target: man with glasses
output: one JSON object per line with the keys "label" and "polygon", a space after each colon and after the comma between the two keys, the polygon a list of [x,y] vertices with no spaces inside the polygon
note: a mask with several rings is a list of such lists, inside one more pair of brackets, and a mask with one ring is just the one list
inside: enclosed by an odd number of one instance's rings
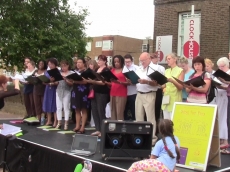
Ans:
{"label": "man with glasses", "polygon": [[137,90],[137,95],[135,105],[136,121],[144,121],[144,117],[146,113],[147,120],[153,124],[153,130],[152,145],[155,145],[156,141],[157,141],[156,132],[155,107],[155,104],[156,92],[158,88],[158,85],[156,81],[151,80],[148,76],[148,75],[152,73],[156,70],[158,69],[156,65],[152,63],[151,58],[149,53],[143,52],[140,56],[139,60],[141,64],[141,66],[136,72],[140,79],[138,80],[139,84],[136,84]]}
{"label": "man with glasses", "polygon": [[[124,120],[135,120],[135,102],[137,93],[136,89],[136,85],[130,84],[132,85],[127,86],[127,100],[125,109],[124,114]],[[129,54],[124,55],[125,65],[122,72],[124,73],[129,71],[133,71],[135,72],[138,68],[138,66],[133,63],[133,57]]]}

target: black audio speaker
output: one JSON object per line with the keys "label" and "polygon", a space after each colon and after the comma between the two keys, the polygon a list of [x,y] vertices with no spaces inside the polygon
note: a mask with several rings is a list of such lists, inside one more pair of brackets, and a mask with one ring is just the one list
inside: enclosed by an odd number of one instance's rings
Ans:
{"label": "black audio speaker", "polygon": [[103,158],[105,159],[112,158],[146,158],[150,155],[152,147],[152,137],[153,127],[152,123],[148,122],[138,122],[126,121],[108,120],[104,120],[102,124],[101,134],[100,153],[101,153]]}

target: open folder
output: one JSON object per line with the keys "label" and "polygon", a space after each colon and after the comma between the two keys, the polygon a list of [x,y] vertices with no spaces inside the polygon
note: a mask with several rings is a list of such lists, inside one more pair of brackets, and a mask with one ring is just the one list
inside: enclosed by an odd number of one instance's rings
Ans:
{"label": "open folder", "polygon": [[185,82],[182,81],[174,77],[173,77],[179,84],[184,85],[184,84],[188,85],[192,84],[194,87],[198,87],[202,86],[206,84],[202,78],[203,77],[199,76],[198,77],[191,79]]}
{"label": "open folder", "polygon": [[140,79],[138,75],[133,71],[129,71],[124,73],[123,73],[127,79],[128,78],[131,82],[133,84],[137,84],[139,79]]}
{"label": "open folder", "polygon": [[37,77],[38,79],[45,83],[49,83],[50,81],[50,79],[45,75],[41,75]]}
{"label": "open folder", "polygon": [[25,80],[32,84],[36,84],[40,82],[42,81],[40,80],[38,80],[40,79],[35,76],[28,76]]}
{"label": "open folder", "polygon": [[74,81],[82,81],[83,80],[82,76],[76,73],[73,73],[65,77],[68,79],[70,79]]}
{"label": "open folder", "polygon": [[118,78],[109,70],[107,70],[100,73],[100,74],[104,79],[105,81],[110,82],[112,81],[110,80],[118,80]]}
{"label": "open folder", "polygon": [[55,81],[59,81],[64,79],[63,78],[60,72],[57,68],[53,69],[47,71],[49,75],[55,79]]}
{"label": "open folder", "polygon": [[97,73],[89,68],[88,69],[84,71],[81,75],[83,78],[87,79],[96,80],[94,79],[103,80],[103,78],[99,75],[101,74]]}
{"label": "open folder", "polygon": [[75,81],[82,81],[84,79],[89,79],[94,80],[99,77],[101,77],[101,76],[92,70],[88,68],[88,69],[81,73],[82,74],[74,73],[71,74],[65,77],[68,79],[71,79]]}
{"label": "open folder", "polygon": [[150,78],[152,79],[150,80],[154,80],[158,82],[157,83],[160,85],[163,85],[168,82],[167,78],[162,74],[160,72],[156,71],[155,71],[147,76]]}
{"label": "open folder", "polygon": [[226,73],[219,69],[212,75],[214,76],[218,78],[218,77],[224,79],[226,81],[230,81],[230,75]]}

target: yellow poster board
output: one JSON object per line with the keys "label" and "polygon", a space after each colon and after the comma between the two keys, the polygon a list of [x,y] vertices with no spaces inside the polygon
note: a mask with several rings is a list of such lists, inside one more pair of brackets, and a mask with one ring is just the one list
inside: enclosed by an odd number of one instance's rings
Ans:
{"label": "yellow poster board", "polygon": [[198,170],[202,171],[206,171],[207,166],[209,158],[210,149],[213,136],[214,126],[216,122],[217,106],[215,105],[202,104],[182,103],[175,103],[172,114],[172,120],[174,124],[174,135],[178,137],[180,142],[180,148],[181,156],[180,163],[176,165],[178,166]]}

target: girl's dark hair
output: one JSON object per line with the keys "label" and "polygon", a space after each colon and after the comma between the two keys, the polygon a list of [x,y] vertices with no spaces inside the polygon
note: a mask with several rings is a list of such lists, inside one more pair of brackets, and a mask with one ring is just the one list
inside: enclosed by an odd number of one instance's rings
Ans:
{"label": "girl's dark hair", "polygon": [[44,66],[44,67],[42,68],[46,70],[47,68],[47,64],[45,60],[39,60],[37,63],[37,67],[39,70],[39,63],[42,62],[43,62]]}
{"label": "girl's dark hair", "polygon": [[124,57],[124,59],[131,59],[129,60],[133,61],[133,57],[129,54],[126,54]]}
{"label": "girl's dark hair", "polygon": [[55,58],[51,58],[47,60],[47,65],[49,62],[53,64],[57,67],[58,65],[58,60]]}
{"label": "girl's dark hair", "polygon": [[83,58],[79,58],[75,61],[81,60],[83,63],[84,64],[86,65],[86,60]]}
{"label": "girl's dark hair", "polygon": [[195,71],[194,66],[194,64],[197,63],[201,63],[202,65],[202,71],[205,71],[205,59],[203,57],[199,56],[198,56],[194,58],[193,58],[192,62],[192,66]]}
{"label": "girl's dark hair", "polygon": [[195,71],[194,64],[197,63],[201,63],[202,65],[202,71],[205,72],[205,59],[203,57],[199,56],[198,56],[194,58],[193,57],[192,64],[192,68],[194,69],[194,73],[188,78],[192,78],[196,73],[196,69]]}
{"label": "girl's dark hair", "polygon": [[177,143],[173,134],[173,122],[171,120],[167,119],[163,119],[161,120],[160,121],[158,127],[159,128],[159,132],[160,132],[162,136],[162,140],[164,144],[165,149],[170,157],[173,158],[175,158],[171,151],[167,148],[167,144],[165,140],[165,137],[170,136],[172,140],[175,145],[175,148],[177,156],[176,158],[178,162],[180,158],[180,153],[179,149],[177,145]]}
{"label": "girl's dark hair", "polygon": [[70,65],[69,61],[65,60],[61,60],[60,65],[62,64],[70,66],[68,68],[69,71],[71,69],[71,65]]}
{"label": "girl's dark hair", "polygon": [[124,66],[124,58],[120,55],[115,55],[112,60],[112,65],[114,69],[115,67],[115,61],[114,63],[115,58],[118,58],[122,69]]}

